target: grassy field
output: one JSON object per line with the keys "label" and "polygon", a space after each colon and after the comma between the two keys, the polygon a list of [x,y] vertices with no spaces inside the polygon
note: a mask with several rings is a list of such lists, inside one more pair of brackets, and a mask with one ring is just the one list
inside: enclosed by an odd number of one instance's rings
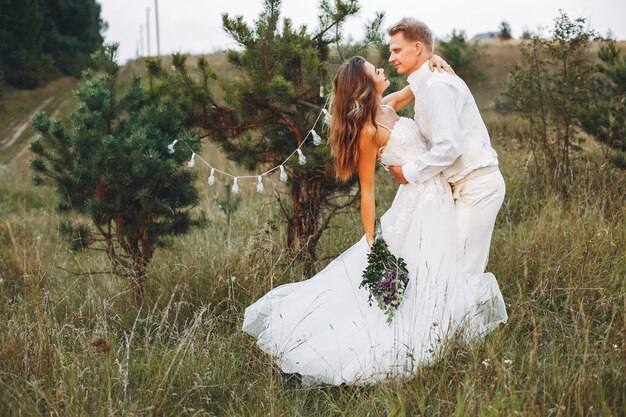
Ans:
{"label": "grassy field", "polygon": [[[549,187],[545,178],[528,170],[528,153],[510,137],[517,120],[500,115],[484,101],[484,112],[507,184],[507,197],[496,224],[488,270],[497,275],[511,318],[483,342],[471,347],[458,346],[433,366],[423,368],[414,380],[399,384],[382,384],[371,387],[327,387],[305,388],[280,375],[268,356],[261,354],[252,339],[240,331],[244,308],[274,286],[301,279],[301,269],[285,252],[284,221],[269,192],[281,184],[276,180],[267,182],[264,198],[253,192],[254,183],[242,184],[242,201],[229,226],[216,201],[223,197],[223,188],[206,186],[206,171],[201,164],[198,184],[204,197],[198,211],[209,219],[207,226],[175,241],[172,248],[160,251],[151,265],[146,301],[137,302],[123,279],[103,273],[108,263],[97,253],[71,253],[57,230],[63,217],[54,211],[56,194],[50,189],[33,187],[28,181],[27,152],[0,165],[0,416],[538,416],[623,416],[626,405],[626,246],[625,207],[626,173],[608,167],[592,145],[585,161],[580,161],[570,198],[565,200]],[[320,241],[318,271],[361,236],[360,220],[357,211],[338,217]],[[380,171],[378,205],[381,211],[390,204],[396,189],[388,175]],[[212,162],[238,171],[237,166],[224,160],[210,144],[202,154]],[[498,49],[491,48],[490,61],[499,62]],[[498,74],[507,74],[500,66],[486,69]]]}
{"label": "grassy field", "polygon": [[41,88],[33,90],[10,90],[4,93],[0,101],[0,164],[5,164],[15,159],[24,160],[25,149],[28,145],[33,134],[29,124],[34,114],[38,111],[44,111],[58,118],[66,117],[77,102],[71,93],[76,84],[77,80],[71,77],[64,77],[53,81]]}

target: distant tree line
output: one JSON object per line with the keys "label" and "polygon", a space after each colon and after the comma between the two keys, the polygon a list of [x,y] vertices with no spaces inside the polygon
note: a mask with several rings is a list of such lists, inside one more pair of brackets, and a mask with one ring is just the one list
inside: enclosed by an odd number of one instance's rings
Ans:
{"label": "distant tree line", "polygon": [[101,31],[106,27],[100,16],[101,6],[94,0],[0,0],[0,85],[4,83],[17,88],[35,88],[42,83],[63,75],[80,76],[80,71],[91,64],[90,54],[102,45],[103,39]]}

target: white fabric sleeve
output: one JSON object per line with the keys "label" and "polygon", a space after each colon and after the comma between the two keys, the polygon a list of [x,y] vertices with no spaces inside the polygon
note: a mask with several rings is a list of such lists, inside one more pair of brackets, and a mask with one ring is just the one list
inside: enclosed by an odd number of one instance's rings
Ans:
{"label": "white fabric sleeve", "polygon": [[426,116],[431,122],[432,145],[431,149],[422,155],[415,161],[408,162],[402,166],[403,175],[409,183],[421,183],[431,178],[453,164],[463,151],[462,139],[459,119],[463,103],[463,93],[450,83],[437,80],[428,86],[424,97],[427,101],[424,106],[426,110]]}

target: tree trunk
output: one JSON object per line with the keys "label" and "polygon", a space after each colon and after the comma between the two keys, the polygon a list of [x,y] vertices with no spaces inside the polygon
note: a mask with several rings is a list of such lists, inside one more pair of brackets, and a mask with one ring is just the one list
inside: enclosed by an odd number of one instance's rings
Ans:
{"label": "tree trunk", "polygon": [[298,243],[299,257],[303,263],[303,274],[307,277],[311,275],[313,271],[313,267],[316,260],[317,232],[319,219],[321,212],[321,187],[322,179],[318,176],[304,177],[295,182],[292,189],[293,204],[292,215],[289,224],[288,236],[296,236]]}
{"label": "tree trunk", "polygon": [[145,293],[146,268],[146,266],[139,263],[134,263],[131,273],[131,278],[134,291],[137,297],[141,299],[144,297]]}

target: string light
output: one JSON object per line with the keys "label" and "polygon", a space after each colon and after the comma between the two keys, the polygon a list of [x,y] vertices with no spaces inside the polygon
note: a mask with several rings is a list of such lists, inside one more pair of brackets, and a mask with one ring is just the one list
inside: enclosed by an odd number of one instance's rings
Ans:
{"label": "string light", "polygon": [[[196,158],[202,162],[211,169],[207,182],[210,185],[214,185],[216,181],[216,173],[232,178],[233,182],[231,189],[232,194],[238,194],[240,190],[238,182],[239,179],[257,179],[256,191],[259,193],[264,193],[264,186],[262,181],[262,177],[271,173],[276,170],[280,170],[279,178],[282,183],[288,181],[288,175],[284,166],[294,155],[298,154],[298,163],[301,165],[306,165],[307,159],[302,150],[310,136],[315,146],[319,146],[322,142],[321,136],[315,131],[315,127],[318,123],[323,114],[324,116],[324,123],[328,124],[330,119],[330,114],[326,107],[330,99],[327,99],[325,105],[321,110],[313,124],[313,128],[309,131],[300,144],[292,153],[288,155],[282,163],[259,174],[253,175],[241,175],[237,176],[214,167],[199,155],[197,155],[187,143],[183,142],[192,152],[191,158],[186,165],[190,168],[194,168]],[[175,153],[174,147],[179,141],[175,140],[167,146],[169,154]],[[320,88],[321,96],[323,98],[323,88]]]}
{"label": "string light", "polygon": [[322,112],[324,115],[324,119],[323,119],[325,124],[329,125],[331,121],[331,116],[329,112],[325,107],[324,109],[323,107]]}
{"label": "string light", "polygon": [[187,164],[187,165],[189,168],[193,168],[195,166],[195,162],[196,152],[192,153],[192,157],[191,158]]}
{"label": "string light", "polygon": [[177,139],[172,142],[172,143],[168,145],[168,153],[173,154],[175,153],[174,147],[178,141]]}
{"label": "string light", "polygon": [[281,182],[285,182],[288,180],[288,176],[286,172],[285,171],[284,167],[281,163],[280,168],[280,173],[279,178]]}
{"label": "string light", "polygon": [[305,165],[306,163],[306,157],[303,153],[300,148],[297,148],[296,150],[298,154],[298,163],[301,165]]}
{"label": "string light", "polygon": [[238,182],[238,177],[234,177],[232,188],[231,190],[233,194],[238,194],[239,190]]}
{"label": "string light", "polygon": [[311,131],[310,131],[313,137],[313,143],[315,146],[319,146],[321,144],[322,140],[322,139],[313,128]]}

